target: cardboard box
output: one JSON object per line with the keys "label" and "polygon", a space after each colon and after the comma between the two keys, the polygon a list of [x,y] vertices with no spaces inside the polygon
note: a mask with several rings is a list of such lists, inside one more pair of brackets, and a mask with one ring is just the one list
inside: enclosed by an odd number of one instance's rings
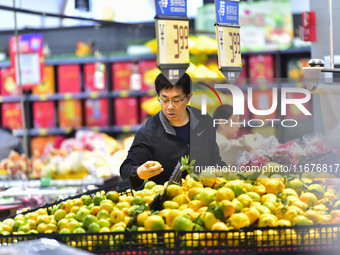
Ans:
{"label": "cardboard box", "polygon": [[0,85],[1,95],[4,96],[19,96],[20,94],[20,89],[13,78],[14,77],[12,73],[11,72],[15,69],[7,68],[2,68],[0,72]]}
{"label": "cardboard box", "polygon": [[[84,65],[84,90],[87,91],[106,91],[107,86],[106,85],[106,71],[99,73],[99,75],[103,75],[101,82],[102,82],[103,87],[98,87],[98,84],[95,84],[96,79],[95,78],[96,64],[92,63],[94,64],[88,64]],[[97,81],[98,83],[101,77],[98,76],[97,79]]]}
{"label": "cardboard box", "polygon": [[[255,109],[260,110],[267,110],[271,108],[273,101],[273,94],[271,88],[270,90],[260,91],[253,91],[253,105]],[[275,119],[278,115],[277,113],[278,109],[277,107],[275,111],[271,114],[267,115],[260,115],[252,114],[252,118],[255,119],[262,119],[260,120],[269,119]]]}
{"label": "cardboard box", "polygon": [[253,55],[249,57],[249,76],[252,80],[252,83],[256,83],[256,79],[261,78],[266,78],[271,79],[269,78],[274,78],[275,72],[275,65],[274,56],[272,55]]}
{"label": "cardboard box", "polygon": [[74,65],[62,65],[58,67],[58,92],[61,93],[66,93],[79,92],[81,91],[80,76],[80,65],[76,64]]}
{"label": "cardboard box", "polygon": [[129,98],[118,98],[114,99],[114,117],[115,125],[136,125],[139,123],[138,116],[138,109],[137,98],[131,97]]}
{"label": "cardboard box", "polygon": [[14,102],[16,103],[3,103],[1,104],[2,114],[2,126],[4,127],[8,127],[12,129],[22,129],[22,121],[21,110],[21,106],[19,102]]}
{"label": "cardboard box", "polygon": [[56,126],[56,117],[55,106],[55,102],[51,101],[46,101],[42,102],[33,102],[33,124],[34,128],[51,128]]}
{"label": "cardboard box", "polygon": [[42,155],[46,146],[46,145],[50,145],[52,148],[54,145],[56,137],[54,136],[38,136],[31,139],[31,151],[33,155]]}
{"label": "cardboard box", "polygon": [[107,126],[109,125],[108,106],[108,100],[106,99],[86,99],[85,102],[85,113],[86,119],[85,117],[86,126]]}
{"label": "cardboard box", "polygon": [[154,79],[151,79],[145,74],[149,71],[157,67],[157,61],[155,60],[147,60],[143,61],[140,61],[139,64],[139,70],[141,77],[141,86],[142,90],[147,90],[154,89]]}
{"label": "cardboard box", "polygon": [[115,90],[130,90],[130,82],[131,76],[133,72],[133,68],[136,64],[133,62],[117,62],[112,64],[112,89]]}
{"label": "cardboard box", "polygon": [[82,105],[80,100],[59,100],[58,105],[59,126],[59,127],[66,128],[73,128],[82,126]]}
{"label": "cardboard box", "polygon": [[43,71],[43,82],[37,86],[33,88],[32,92],[34,93],[32,94],[54,94],[55,92],[54,66],[44,66]]}

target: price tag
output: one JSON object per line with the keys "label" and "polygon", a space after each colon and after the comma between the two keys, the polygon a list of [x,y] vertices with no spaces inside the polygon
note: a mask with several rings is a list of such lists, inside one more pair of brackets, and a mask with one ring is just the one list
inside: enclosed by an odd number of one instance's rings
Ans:
{"label": "price tag", "polygon": [[39,101],[46,101],[47,99],[47,95],[43,94],[45,95],[41,95],[39,99],[41,100]]}
{"label": "price tag", "polygon": [[39,135],[46,135],[47,133],[47,129],[42,128],[42,129],[39,130]]}
{"label": "price tag", "polygon": [[64,96],[65,101],[66,100],[68,100],[72,99],[72,94],[70,93],[66,93]]}
{"label": "price tag", "polygon": [[158,45],[158,55],[157,57],[158,65],[171,64],[178,64],[189,63],[189,26],[189,20],[172,20],[156,19],[156,33]]}
{"label": "price tag", "polygon": [[120,91],[119,95],[120,93],[120,97],[127,97],[129,93],[129,92],[125,90],[121,90],[123,91]]}
{"label": "price tag", "polygon": [[90,94],[90,98],[98,98],[98,92],[91,92]]}
{"label": "price tag", "polygon": [[41,186],[49,186],[51,183],[51,177],[41,177],[40,182]]}
{"label": "price tag", "polygon": [[153,96],[155,94],[154,90],[148,90],[147,93],[149,96]]}
{"label": "price tag", "polygon": [[130,132],[130,127],[128,125],[124,125],[123,127],[122,125],[122,131],[126,133],[126,132]]}
{"label": "price tag", "polygon": [[242,67],[241,57],[240,40],[240,27],[232,26],[216,26],[216,33],[218,44],[218,50],[219,68],[224,67]]}

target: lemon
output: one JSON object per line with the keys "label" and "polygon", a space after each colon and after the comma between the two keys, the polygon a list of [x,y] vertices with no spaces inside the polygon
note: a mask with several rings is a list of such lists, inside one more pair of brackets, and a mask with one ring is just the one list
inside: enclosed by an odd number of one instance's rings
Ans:
{"label": "lemon", "polygon": [[231,215],[229,219],[228,218],[228,223],[235,229],[240,229],[245,227],[249,227],[250,225],[250,221],[246,214],[242,213],[236,213],[232,215]]}

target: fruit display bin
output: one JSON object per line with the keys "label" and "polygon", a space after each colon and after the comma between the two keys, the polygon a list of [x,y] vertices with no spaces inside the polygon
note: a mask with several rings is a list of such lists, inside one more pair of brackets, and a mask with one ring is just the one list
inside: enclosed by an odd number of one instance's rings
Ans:
{"label": "fruit display bin", "polygon": [[177,232],[170,230],[148,231],[133,231],[102,233],[66,234],[42,234],[16,235],[0,236],[0,245],[11,245],[21,241],[32,240],[45,237],[53,239],[74,247],[92,252],[96,254],[115,254],[119,255],[140,254],[236,254],[318,254],[331,255],[339,254],[340,244],[339,239],[340,225],[319,225],[317,226],[302,226],[286,227],[264,228],[247,228],[239,230],[221,231],[201,231]]}
{"label": "fruit display bin", "polygon": [[[113,190],[113,191],[117,191],[118,193],[123,194],[132,195],[132,191],[131,184],[129,180],[125,180],[118,183],[113,184],[104,186],[101,186],[100,188],[89,190],[83,193],[82,193],[62,199],[57,200],[51,203],[47,203],[42,206],[28,210],[25,211],[20,214],[25,214],[36,211],[37,210],[41,208],[46,208],[49,212],[52,207],[53,206],[65,201],[72,199],[79,198],[84,195],[91,195],[91,196],[97,193],[98,192],[105,191],[105,192]],[[0,221],[2,221],[8,218],[13,218],[17,215],[10,215],[8,216],[0,219]]]}

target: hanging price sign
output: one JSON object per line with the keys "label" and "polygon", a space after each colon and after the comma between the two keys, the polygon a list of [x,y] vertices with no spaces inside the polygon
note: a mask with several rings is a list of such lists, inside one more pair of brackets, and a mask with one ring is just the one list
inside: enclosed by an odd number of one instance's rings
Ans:
{"label": "hanging price sign", "polygon": [[157,66],[166,77],[174,84],[182,77],[189,65],[189,21],[186,15],[186,0],[172,1],[156,0],[156,19],[155,24],[158,49],[157,56]]}
{"label": "hanging price sign", "polygon": [[238,26],[238,15],[239,9],[238,4],[238,0],[234,0],[230,1],[226,0],[215,0],[216,14],[216,37],[218,44],[218,60],[219,68],[230,83],[235,83],[239,75],[242,70],[241,51],[240,44],[240,26]]}
{"label": "hanging price sign", "polygon": [[189,31],[189,21],[185,20],[168,20],[156,19],[156,30],[158,41],[158,53],[157,57],[158,65],[171,64],[176,64],[189,63],[189,49],[188,45]]}
{"label": "hanging price sign", "polygon": [[216,26],[216,32],[219,50],[218,52],[219,64],[219,68],[226,67],[242,67],[241,57],[240,42],[240,27],[236,27],[232,26],[233,27],[223,26]]}

